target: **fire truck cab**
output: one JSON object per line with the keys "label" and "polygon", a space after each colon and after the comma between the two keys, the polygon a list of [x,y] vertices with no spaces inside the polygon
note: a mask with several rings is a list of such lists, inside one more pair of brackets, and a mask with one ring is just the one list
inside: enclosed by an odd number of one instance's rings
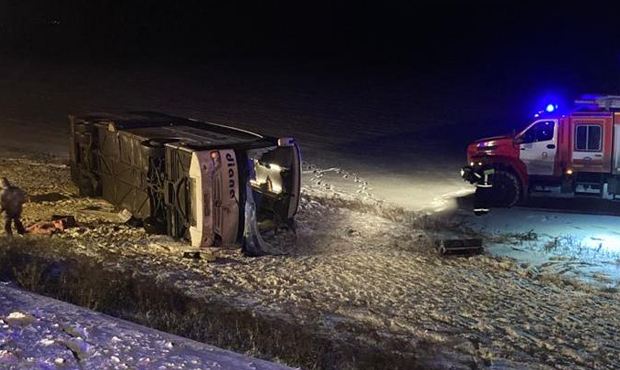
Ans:
{"label": "fire truck cab", "polygon": [[514,135],[487,138],[475,141],[467,147],[467,165],[461,169],[461,175],[467,181],[477,186],[477,195],[483,192],[489,207],[510,207],[529,196],[536,195],[545,195],[566,197],[579,196],[593,196],[612,200],[620,197],[620,96],[604,96],[591,99],[576,101],[577,109],[567,114],[555,114],[553,105],[545,112],[537,114],[537,118],[522,131]]}

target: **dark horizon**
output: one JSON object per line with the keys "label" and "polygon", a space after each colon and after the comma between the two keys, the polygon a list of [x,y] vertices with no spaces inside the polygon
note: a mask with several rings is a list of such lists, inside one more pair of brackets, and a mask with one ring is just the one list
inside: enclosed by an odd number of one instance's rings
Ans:
{"label": "dark horizon", "polygon": [[[0,0],[0,37],[4,51],[26,55],[50,55],[91,53],[96,56],[116,56],[164,58],[173,52],[188,56],[253,57],[311,57],[358,58],[362,61],[396,61],[400,59],[412,63],[450,67],[454,64],[472,66],[491,61],[530,64],[543,58],[558,57],[572,48],[577,54],[597,52],[597,59],[613,57],[616,63],[620,56],[620,49],[612,43],[619,34],[615,25],[615,15],[605,6],[581,6],[551,3],[520,2],[515,4],[482,1],[476,3],[453,1],[383,4],[379,5],[364,1],[357,3],[340,3],[324,0],[293,4],[279,0],[264,1],[259,3],[195,1],[170,3],[103,0],[46,2]],[[567,60],[544,60],[556,65],[572,65]],[[574,65],[580,64],[582,56],[573,54],[569,60]]]}
{"label": "dark horizon", "polygon": [[365,73],[395,68],[417,78],[441,85],[458,84],[475,95],[484,91],[491,95],[505,95],[505,103],[520,99],[520,109],[542,97],[561,95],[568,100],[585,93],[620,93],[620,46],[615,42],[620,34],[615,24],[615,14],[604,3],[595,6],[569,5],[553,2],[528,2],[510,3],[453,1],[381,4],[365,1],[354,3],[323,0],[297,3],[275,0],[250,3],[241,2],[190,1],[171,3],[102,0],[49,2],[0,0],[0,52],[18,60],[33,62],[130,65],[151,64],[190,64],[201,65],[216,61],[274,66],[283,63],[327,70],[334,76],[358,69]]}

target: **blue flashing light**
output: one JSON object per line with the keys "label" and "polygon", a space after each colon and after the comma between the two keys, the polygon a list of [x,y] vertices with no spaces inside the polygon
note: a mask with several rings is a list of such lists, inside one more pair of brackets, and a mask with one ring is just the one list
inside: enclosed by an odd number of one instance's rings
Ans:
{"label": "blue flashing light", "polygon": [[544,92],[535,99],[530,106],[532,114],[538,113],[539,117],[544,117],[548,115],[558,115],[564,113],[564,109],[570,107],[570,105],[564,97],[565,94],[557,91],[548,91]]}

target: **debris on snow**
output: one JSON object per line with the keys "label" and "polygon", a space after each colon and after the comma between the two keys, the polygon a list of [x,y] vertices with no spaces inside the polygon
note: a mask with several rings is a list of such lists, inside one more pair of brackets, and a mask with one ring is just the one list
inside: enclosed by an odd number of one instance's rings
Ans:
{"label": "debris on snow", "polygon": [[132,212],[127,209],[124,209],[118,213],[118,217],[120,222],[122,223],[126,223],[133,218],[133,216]]}
{"label": "debris on snow", "polygon": [[435,240],[435,244],[437,252],[442,256],[453,255],[468,255],[479,254],[483,252],[483,246],[482,239],[478,238],[473,239],[443,239]]}
{"label": "debris on snow", "polygon": [[9,325],[20,326],[24,326],[28,325],[34,321],[35,319],[33,316],[19,312],[15,311],[17,312],[12,312],[6,317],[6,321]]}
{"label": "debris on snow", "polygon": [[51,217],[51,221],[40,221],[26,227],[26,231],[30,234],[41,235],[45,235],[50,236],[55,233],[62,232],[70,228],[73,228],[77,226],[74,216],[64,216],[54,215]]}

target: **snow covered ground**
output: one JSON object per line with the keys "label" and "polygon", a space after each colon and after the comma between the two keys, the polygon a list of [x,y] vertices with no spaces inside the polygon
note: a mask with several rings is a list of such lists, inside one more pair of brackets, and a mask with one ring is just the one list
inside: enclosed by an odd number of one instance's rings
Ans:
{"label": "snow covered ground", "polygon": [[[417,72],[358,70],[336,65],[337,73],[302,64],[275,66],[215,63],[187,68],[106,65],[90,66],[2,60],[0,66],[0,145],[4,153],[44,152],[67,158],[67,112],[135,110],[154,110],[235,125],[271,134],[298,137],[304,156],[304,195],[298,233],[287,258],[269,257],[253,260],[228,255],[228,263],[196,266],[190,261],[177,262],[178,248],[125,229],[114,241],[128,247],[119,250],[85,233],[66,237],[89,241],[77,243],[85,254],[111,249],[125,257],[150,255],[156,266],[167,263],[199,273],[200,278],[179,282],[196,294],[216,294],[264,313],[292,314],[295,309],[310,307],[320,320],[309,322],[338,337],[342,323],[363,325],[391,338],[419,338],[457,349],[457,356],[448,351],[439,357],[457,362],[516,367],[538,364],[567,368],[614,367],[617,356],[619,257],[620,238],[616,231],[616,204],[565,202],[495,210],[481,218],[470,213],[472,187],[461,180],[458,173],[468,140],[497,132],[490,126],[498,116],[492,91],[486,93],[487,105],[474,100],[464,79],[445,86],[426,83],[432,76],[419,79]],[[21,164],[22,172],[13,172],[18,184],[29,182],[34,195],[61,194],[61,198],[30,203],[28,220],[43,219],[53,212],[77,212],[78,219],[99,217],[85,199],[73,199],[65,170],[42,177],[46,181],[28,179],[31,164]],[[467,233],[483,237],[488,255],[467,259],[442,259],[435,256],[427,243],[432,233],[422,231],[421,213],[432,216],[424,222],[442,236]],[[157,270],[155,274],[175,277],[175,272]],[[125,244],[123,237],[138,241]],[[13,168],[4,162],[2,170]]]}
{"label": "snow covered ground", "polygon": [[[432,245],[433,236],[464,229],[459,218],[440,221],[404,213],[368,199],[363,204],[325,187],[312,169],[305,170],[310,181],[304,188],[296,235],[285,233],[264,236],[285,255],[248,258],[233,250],[219,250],[215,262],[181,258],[188,245],[163,236],[148,235],[141,229],[124,225],[110,205],[100,200],[76,197],[65,166],[52,166],[31,160],[1,160],[0,168],[28,191],[33,200],[25,205],[25,223],[49,218],[53,214],[74,214],[82,226],[53,237],[70,243],[71,250],[63,253],[84,255],[113,271],[135,271],[151,281],[170,284],[181,294],[197,299],[214,300],[251,313],[256,318],[273,318],[338,343],[355,343],[354,347],[416,360],[417,368],[469,368],[473,367],[586,369],[614,367],[620,354],[616,335],[620,328],[619,295],[616,285],[593,286],[564,275],[550,267],[486,255],[463,258],[446,258],[436,255]],[[487,241],[523,249],[534,237],[527,233],[486,234]],[[566,260],[549,258],[554,266],[572,266]],[[51,180],[43,188],[37,182],[42,178]]]}
{"label": "snow covered ground", "polygon": [[284,366],[252,358],[180,337],[158,331],[59,301],[14,288],[0,282],[0,369],[76,369],[226,369],[268,370],[291,369]]}
{"label": "snow covered ground", "polygon": [[491,236],[492,241],[487,246],[487,250],[495,255],[510,257],[536,267],[541,270],[552,271],[561,275],[583,280],[603,287],[618,287],[620,280],[620,235],[618,231],[619,216],[597,215],[585,215],[581,213],[563,213],[555,211],[519,207],[511,210],[494,210],[492,215],[483,216],[480,220],[471,220],[471,226]]}

